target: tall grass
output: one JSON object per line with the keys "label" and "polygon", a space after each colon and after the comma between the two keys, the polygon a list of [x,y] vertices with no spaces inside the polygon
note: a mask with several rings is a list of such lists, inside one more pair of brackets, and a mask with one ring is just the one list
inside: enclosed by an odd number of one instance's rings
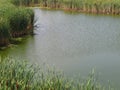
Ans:
{"label": "tall grass", "polygon": [[19,37],[25,35],[30,33],[28,32],[31,32],[33,28],[33,24],[34,14],[33,10],[30,9],[25,7],[20,7],[16,6],[11,3],[10,4],[10,0],[0,0],[0,46],[7,45],[9,44],[9,39],[16,37]]}
{"label": "tall grass", "polygon": [[31,4],[29,3],[33,1],[31,0],[11,0],[11,1],[14,5],[21,6],[29,6]]}
{"label": "tall grass", "polygon": [[0,19],[0,46],[3,46],[9,44],[10,34],[9,29],[9,25],[7,21],[7,20],[2,17]]}
{"label": "tall grass", "polygon": [[[24,2],[21,0],[16,1],[18,0],[13,0],[11,1],[15,1],[19,2],[18,1],[22,3],[21,5],[26,5],[26,2],[29,2],[28,6],[35,6],[37,4],[38,7],[38,3],[40,7],[44,7],[55,8],[60,8],[66,10],[75,10],[81,12],[97,13],[110,14],[115,14],[119,15],[120,13],[120,0],[24,0]],[[20,6],[20,3],[19,4]]]}
{"label": "tall grass", "polygon": [[17,8],[19,9],[15,9],[14,12],[10,15],[9,19],[11,31],[13,37],[18,37],[24,35],[26,32],[27,27],[29,23],[29,19],[30,20],[32,19],[28,16],[27,11],[28,10],[21,8]]}
{"label": "tall grass", "polygon": [[80,77],[79,77],[76,79],[72,79],[66,78],[64,74],[58,71],[57,71],[53,68],[48,68],[44,67],[40,68],[41,67],[37,65],[33,65],[23,60],[18,59],[14,59],[10,57],[3,58],[5,59],[0,58],[0,90],[115,90],[111,88],[108,88],[108,89],[103,86],[96,80],[94,72],[91,72],[90,76],[87,77],[89,78],[84,79],[80,79]]}

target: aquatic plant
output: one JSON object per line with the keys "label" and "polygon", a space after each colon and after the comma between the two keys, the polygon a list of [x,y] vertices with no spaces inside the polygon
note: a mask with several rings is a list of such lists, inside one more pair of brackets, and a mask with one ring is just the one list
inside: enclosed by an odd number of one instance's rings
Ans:
{"label": "aquatic plant", "polygon": [[5,45],[9,43],[9,39],[11,39],[13,37],[18,37],[22,36],[26,34],[29,34],[29,32],[32,32],[33,26],[34,17],[34,13],[32,9],[23,7],[19,7],[14,5],[11,3],[10,4],[10,0],[0,0],[0,24],[1,22],[0,29],[0,35],[1,33],[0,39],[1,43],[0,41],[0,46],[1,46]]}
{"label": "aquatic plant", "polygon": [[31,29],[29,30],[33,29],[34,19],[34,13],[32,9],[27,8],[25,9],[26,11],[27,16],[29,19],[29,23],[27,29]]}
{"label": "aquatic plant", "polygon": [[8,45],[9,43],[10,35],[9,28],[10,30],[9,25],[7,21],[7,20],[1,17],[0,18],[0,46]]}
{"label": "aquatic plant", "polygon": [[[22,5],[31,6],[39,5],[41,7],[54,8],[58,8],[66,10],[73,10],[81,12],[97,13],[110,14],[120,14],[120,9],[119,11],[120,7],[120,0],[26,0],[22,1],[22,0],[18,0],[19,3],[21,1],[22,3]],[[29,2],[29,5],[26,5],[26,2]],[[12,0],[15,1],[17,0]]]}
{"label": "aquatic plant", "polygon": [[26,33],[25,31],[27,28],[29,22],[29,18],[26,13],[26,10],[19,8],[15,10],[14,11],[10,16],[9,19],[11,31],[13,37],[18,37]]}
{"label": "aquatic plant", "polygon": [[33,0],[11,0],[11,1],[14,5],[21,6],[29,6],[31,1]]}
{"label": "aquatic plant", "polygon": [[[76,78],[78,79],[70,79],[66,77],[65,76],[63,73],[56,70],[54,69],[56,68],[52,68],[44,66],[41,67],[35,64],[33,65],[29,63],[28,62],[17,58],[15,59],[11,57],[1,58],[0,56],[0,90],[106,90],[106,88],[99,83],[98,82],[96,79],[94,71],[92,71],[88,78],[84,79],[82,79],[79,77]],[[107,89],[109,90],[113,90],[115,89],[109,88]]]}

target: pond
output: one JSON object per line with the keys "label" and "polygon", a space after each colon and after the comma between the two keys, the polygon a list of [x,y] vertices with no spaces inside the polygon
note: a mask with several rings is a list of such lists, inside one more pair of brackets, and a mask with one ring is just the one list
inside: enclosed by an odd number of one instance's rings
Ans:
{"label": "pond", "polygon": [[99,73],[98,78],[104,83],[108,83],[108,80],[115,88],[120,88],[120,77],[119,79],[120,73],[120,21],[120,17],[116,16],[95,15],[87,14],[67,13],[62,11],[56,10],[58,11],[51,10],[53,11],[47,10],[35,9],[35,16],[34,31],[35,35],[33,36],[27,36],[23,42],[14,47],[10,48],[0,51],[0,54],[3,55],[18,57],[30,60],[32,62],[36,62],[39,64],[46,63],[50,65],[50,66],[54,66],[60,70],[64,71],[66,75],[70,76],[79,75],[83,76],[87,76],[92,69],[94,68],[96,73]]}

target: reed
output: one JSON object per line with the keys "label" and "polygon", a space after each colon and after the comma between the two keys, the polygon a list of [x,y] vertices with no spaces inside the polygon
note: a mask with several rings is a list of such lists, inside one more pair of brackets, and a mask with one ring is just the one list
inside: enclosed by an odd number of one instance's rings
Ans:
{"label": "reed", "polygon": [[26,10],[22,8],[19,8],[15,10],[14,11],[10,16],[9,18],[11,31],[13,37],[18,37],[24,35],[26,33],[26,29],[28,25],[29,21],[29,18],[26,12],[28,12]]}
{"label": "reed", "polygon": [[9,44],[10,34],[9,29],[9,25],[6,19],[5,19],[1,17],[0,20],[0,46],[8,45]]}
{"label": "reed", "polygon": [[[23,7],[19,7],[12,4],[10,0],[0,0],[0,25],[1,23],[0,28],[0,46],[7,45],[9,42],[10,44],[9,39],[24,36],[22,35],[31,34],[29,33],[33,32],[33,28],[34,14],[33,10],[29,8]],[[20,0],[16,0],[18,1]]]}
{"label": "reed", "polygon": [[56,70],[55,69],[55,68],[46,67],[46,66],[41,67],[37,65],[33,65],[29,63],[26,61],[19,59],[16,58],[16,59],[9,57],[5,57],[7,58],[0,58],[0,90],[115,90],[112,88],[106,88],[99,83],[98,82],[96,79],[94,71],[92,71],[90,75],[85,79],[81,79],[80,77],[75,78],[77,79],[72,79],[65,77],[65,75],[63,73]]}
{"label": "reed", "polygon": [[26,11],[27,16],[29,19],[29,21],[27,29],[33,31],[32,28],[33,30],[34,18],[34,13],[32,9],[27,8],[25,9]]}
{"label": "reed", "polygon": [[22,6],[29,6],[31,4],[29,3],[33,1],[31,0],[11,0],[11,3],[15,4],[13,5]]}
{"label": "reed", "polygon": [[[80,12],[95,13],[110,14],[114,14],[119,15],[120,13],[120,0],[27,0],[29,1],[29,5],[26,6],[33,6],[37,5],[35,6],[54,8],[58,8],[66,10],[72,10]],[[22,5],[26,5],[26,0],[23,1],[25,2],[22,2]],[[12,1],[16,1],[17,0],[14,0]],[[19,0],[18,1],[22,1],[20,0]]]}

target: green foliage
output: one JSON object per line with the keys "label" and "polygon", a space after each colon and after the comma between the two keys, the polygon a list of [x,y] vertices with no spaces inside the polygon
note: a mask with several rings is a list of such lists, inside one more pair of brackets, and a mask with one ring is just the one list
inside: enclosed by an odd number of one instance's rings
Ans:
{"label": "green foliage", "polygon": [[[33,10],[28,8],[22,7],[18,7],[14,5],[11,2],[10,4],[10,0],[0,0],[0,46],[3,45],[4,45],[4,43],[8,42],[8,38],[9,40],[11,35],[11,37],[19,37],[25,34],[27,34],[29,29],[32,30],[32,27],[34,18],[34,14]],[[19,0],[16,0],[16,2],[19,2]],[[29,27],[31,28],[26,28]]]}
{"label": "green foliage", "polygon": [[[10,57],[8,57],[4,58],[4,59],[0,57],[0,90],[105,90],[107,89],[104,87],[99,83],[97,81],[95,77],[94,71],[92,71],[88,78],[84,79],[80,79],[80,77],[78,77],[75,79],[69,79],[64,76],[63,73],[60,72],[55,70],[54,68],[46,67],[47,66],[40,67],[37,65],[33,65],[23,60],[18,59],[14,59]],[[106,90],[114,90],[115,89],[110,88]]]}
{"label": "green foliage", "polygon": [[10,14],[12,9],[13,11],[15,8],[15,6],[8,2],[5,1],[7,0],[3,1],[5,0],[2,1],[0,0],[0,16],[3,17],[7,18]]}
{"label": "green foliage", "polygon": [[20,0],[11,0],[11,1],[14,5],[19,6],[20,4]]}
{"label": "green foliage", "polygon": [[10,37],[10,35],[9,28],[10,30],[9,25],[7,21],[7,20],[1,17],[0,20],[0,39],[7,38],[9,39]]}
{"label": "green foliage", "polygon": [[10,23],[11,31],[24,31],[27,27],[29,22],[29,18],[27,14],[27,10],[26,10],[22,8],[19,8],[15,10],[14,11],[10,16],[9,19]]}
{"label": "green foliage", "polygon": [[33,26],[34,17],[34,13],[32,9],[26,8],[25,11],[26,9],[27,17],[29,17],[29,24],[32,24]]}
{"label": "green foliage", "polygon": [[[67,10],[76,10],[82,12],[98,13],[109,14],[120,14],[120,9],[119,11],[120,7],[120,0],[33,0],[29,1],[29,4],[35,6],[37,4],[38,7],[38,3],[40,7],[44,7],[55,8],[59,8]],[[20,1],[22,0],[18,0]]]}
{"label": "green foliage", "polygon": [[0,67],[0,90],[28,90],[30,87],[30,85],[33,79],[33,75],[35,74],[35,70],[34,69],[36,68],[31,68],[32,66],[27,65],[27,63],[23,61],[19,60],[21,61],[16,61],[13,59],[9,57],[10,58],[5,58],[3,61],[1,58]]}
{"label": "green foliage", "polygon": [[35,6],[37,4],[38,7],[38,3],[40,7],[44,7],[55,8],[59,8],[67,10],[76,10],[82,12],[98,13],[109,14],[118,14],[116,15],[120,14],[120,9],[119,11],[120,7],[120,0],[12,0],[12,3],[13,1],[15,5],[28,6]]}
{"label": "green foliage", "polygon": [[14,5],[21,6],[21,5],[24,6],[29,6],[31,1],[32,0],[11,0],[11,1]]}

